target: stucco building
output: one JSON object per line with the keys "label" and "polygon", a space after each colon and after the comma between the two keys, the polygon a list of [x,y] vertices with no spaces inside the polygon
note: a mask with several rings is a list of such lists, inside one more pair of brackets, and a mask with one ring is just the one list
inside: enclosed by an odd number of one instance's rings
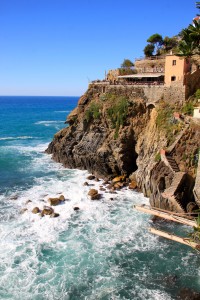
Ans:
{"label": "stucco building", "polygon": [[165,62],[165,77],[164,82],[165,80],[165,86],[170,86],[174,83],[179,82],[183,84],[185,84],[185,75],[191,71],[191,59],[187,58],[183,58],[178,56],[172,55],[166,55]]}

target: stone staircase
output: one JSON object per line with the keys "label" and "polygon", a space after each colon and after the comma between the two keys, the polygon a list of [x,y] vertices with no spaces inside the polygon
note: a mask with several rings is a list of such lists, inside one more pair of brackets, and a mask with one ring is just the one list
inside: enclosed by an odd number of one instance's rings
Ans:
{"label": "stone staircase", "polygon": [[164,190],[164,191],[161,195],[164,197],[162,198],[166,198],[170,200],[174,210],[178,212],[185,212],[185,209],[183,205],[179,199],[177,193],[178,195],[178,191],[184,180],[184,178],[186,174],[185,172],[179,172],[181,171],[174,173],[174,177],[170,187]]}
{"label": "stone staircase", "polygon": [[176,173],[176,172],[180,172],[180,170],[175,160],[176,159],[174,159],[168,154],[167,153],[166,158],[167,159],[170,169],[171,167],[172,171]]}
{"label": "stone staircase", "polygon": [[193,191],[193,192],[195,199],[196,202],[199,207],[200,207],[200,153],[199,155],[198,164],[196,177],[195,184]]}

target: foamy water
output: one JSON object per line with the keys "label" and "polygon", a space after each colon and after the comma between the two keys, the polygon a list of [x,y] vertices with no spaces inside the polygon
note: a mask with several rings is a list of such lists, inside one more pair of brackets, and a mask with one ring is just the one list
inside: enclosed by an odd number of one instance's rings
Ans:
{"label": "foamy water", "polygon": [[[148,232],[148,227],[155,226],[164,230],[185,236],[189,231],[188,227],[169,223],[160,223],[154,224],[149,216],[138,212],[133,209],[133,204],[148,204],[148,199],[141,194],[124,188],[116,193],[111,193],[108,189],[101,193],[100,188],[102,181],[87,181],[88,172],[84,171],[66,169],[60,164],[56,163],[44,152],[55,131],[63,126],[63,120],[54,120],[55,111],[64,112],[57,114],[63,119],[65,108],[65,101],[61,107],[61,102],[51,99],[34,101],[23,99],[20,107],[18,98],[14,109],[19,109],[21,125],[19,126],[14,118],[16,111],[3,122],[8,124],[1,139],[0,148],[0,279],[0,299],[33,300],[59,299],[66,300],[78,300],[155,299],[161,300],[176,299],[180,289],[186,287],[196,290],[200,289],[199,271],[197,267],[200,263],[198,254],[188,247],[156,237]],[[55,212],[60,214],[58,218],[42,217],[31,212],[34,207],[42,209],[44,205],[49,205],[48,198],[62,195],[67,199],[63,204],[53,207]],[[102,195],[101,200],[91,201],[87,194],[91,187],[98,189]],[[10,133],[10,120],[14,121],[16,132]],[[91,186],[83,185],[86,180]],[[78,211],[74,211],[74,207],[80,207]],[[44,111],[40,109],[43,104]]]}
{"label": "foamy water", "polygon": [[[125,188],[115,194],[110,193],[109,191],[103,192],[101,200],[91,201],[88,195],[90,188],[100,189],[103,181],[87,181],[92,186],[84,186],[88,173],[84,171],[64,169],[61,165],[52,161],[49,155],[43,154],[47,144],[36,147],[22,147],[17,150],[29,153],[34,151],[38,154],[32,161],[29,167],[33,169],[42,169],[48,173],[55,172],[49,176],[36,178],[33,186],[29,189],[21,191],[15,190],[6,197],[1,196],[1,200],[6,204],[3,210],[3,220],[0,227],[0,252],[2,260],[0,266],[1,274],[0,278],[1,294],[2,299],[119,299],[173,299],[168,291],[167,284],[163,286],[163,280],[180,272],[179,268],[188,268],[192,259],[198,260],[194,255],[189,254],[176,266],[171,269],[172,274],[167,271],[168,262],[167,255],[176,261],[176,253],[170,253],[175,246],[165,241],[159,242],[158,238],[148,233],[149,216],[133,211],[133,204],[147,204],[148,200],[138,193],[129,190]],[[31,212],[36,206],[42,209],[44,205],[48,205],[48,198],[62,195],[67,199],[64,203],[54,207],[55,212],[60,214],[59,218],[42,217]],[[19,213],[24,208],[28,209],[23,214]],[[185,247],[177,251],[185,253]],[[73,211],[78,206],[81,210]],[[162,267],[158,263],[162,261]],[[164,270],[158,271],[165,266]],[[154,273],[155,269],[158,275]]]}

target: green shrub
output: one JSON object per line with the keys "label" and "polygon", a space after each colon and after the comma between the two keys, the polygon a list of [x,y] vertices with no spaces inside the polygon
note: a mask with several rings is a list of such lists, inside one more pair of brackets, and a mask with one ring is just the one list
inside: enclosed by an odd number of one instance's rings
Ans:
{"label": "green shrub", "polygon": [[157,112],[156,124],[159,130],[164,132],[165,134],[169,145],[173,143],[175,139],[177,134],[182,130],[182,124],[175,121],[174,122],[173,113],[175,110],[176,109],[172,106],[169,106],[167,103],[163,102],[160,106]]}
{"label": "green shrub", "polygon": [[197,89],[196,93],[195,94],[196,99],[200,99],[200,89]]}
{"label": "green shrub", "polygon": [[100,104],[93,102],[92,102],[88,108],[85,113],[85,118],[87,122],[89,122],[93,119],[96,120],[94,119],[99,119],[101,115],[100,108],[101,110],[101,108]]}
{"label": "green shrub", "polygon": [[185,104],[182,108],[182,112],[188,115],[193,115],[194,107],[193,103],[192,102],[189,102],[185,103]]}
{"label": "green shrub", "polygon": [[111,107],[107,109],[107,113],[112,125],[112,128],[115,128],[115,138],[119,137],[118,136],[118,133],[120,126],[123,126],[127,117],[129,104],[128,100],[124,97],[120,97],[115,99],[116,101]]}
{"label": "green shrub", "polygon": [[155,161],[158,162],[161,160],[161,156],[159,152],[155,155]]}

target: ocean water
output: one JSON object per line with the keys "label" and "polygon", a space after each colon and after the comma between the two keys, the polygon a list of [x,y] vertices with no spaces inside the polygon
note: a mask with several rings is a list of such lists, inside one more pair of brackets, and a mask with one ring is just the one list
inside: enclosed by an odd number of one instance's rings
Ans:
{"label": "ocean water", "polygon": [[[83,186],[88,175],[87,171],[65,169],[62,165],[54,162],[44,151],[56,132],[65,126],[64,122],[68,113],[77,105],[78,97],[0,97],[0,299],[31,300],[54,300],[58,299],[69,300],[79,300],[156,299],[161,300],[176,299],[179,292],[182,288],[189,288],[196,291],[200,291],[200,273],[199,269],[200,257],[198,253],[186,246],[154,236],[148,232],[148,227],[153,226],[181,235],[186,236],[191,229],[186,226],[176,225],[169,223],[153,223],[150,216],[136,212],[133,208],[134,204],[148,203],[148,199],[141,194],[129,190],[125,188],[116,194],[102,192],[102,199],[98,201],[92,201],[86,196],[91,187]],[[57,218],[43,217],[34,214],[30,211],[36,206],[42,209],[44,205],[48,205],[48,197],[58,197],[62,193],[67,200],[64,204],[54,207],[55,211],[61,215]],[[98,188],[103,182],[89,182]],[[75,206],[79,207],[80,211],[74,211]],[[21,214],[23,208],[28,209]]]}

